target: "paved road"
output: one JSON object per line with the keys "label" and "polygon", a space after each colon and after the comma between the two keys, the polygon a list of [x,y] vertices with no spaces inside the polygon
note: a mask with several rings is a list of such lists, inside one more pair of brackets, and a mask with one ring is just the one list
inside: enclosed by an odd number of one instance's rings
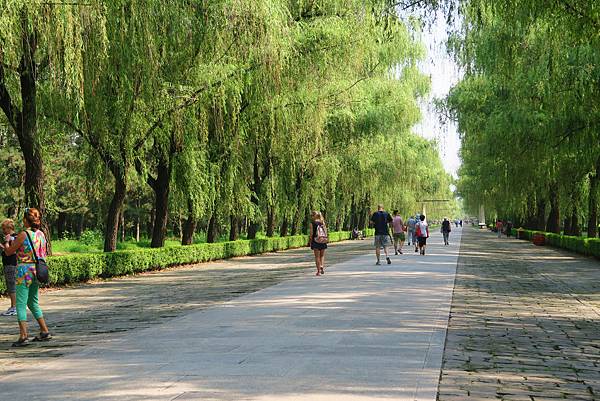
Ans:
{"label": "paved road", "polygon": [[499,240],[493,234],[465,228],[461,249],[439,393],[439,401],[492,400],[517,400],[528,401],[557,400],[600,400],[600,261],[547,247],[537,247],[527,242],[504,238]]}
{"label": "paved road", "polygon": [[[306,249],[296,249],[275,253],[237,258],[181,267],[155,272],[43,291],[40,301],[51,330],[56,334],[55,339],[42,347],[31,347],[16,350],[9,345],[19,336],[15,317],[0,317],[0,377],[31,365],[33,361],[51,360],[78,350],[90,344],[121,337],[126,332],[140,329],[164,322],[189,312],[206,308],[278,283],[286,279],[305,275],[315,265],[312,253]],[[359,241],[348,241],[332,244],[327,253],[327,263],[338,263],[363,254],[371,249],[371,240]],[[8,298],[0,299],[0,307],[3,311],[9,306]],[[31,334],[35,334],[38,325],[33,324]]]}
{"label": "paved road", "polygon": [[[35,363],[0,379],[3,398],[15,400],[54,400],[75,399],[98,400],[381,400],[434,400],[436,396],[459,247],[453,244],[449,247],[440,246],[441,236],[436,232],[430,241],[436,243],[425,258],[412,253],[394,258],[394,264],[375,267],[371,253],[341,262],[330,268],[324,277],[314,277],[310,271],[303,271],[297,277],[211,307],[193,311],[149,327],[112,336],[50,362]],[[454,233],[455,244],[460,234]]]}

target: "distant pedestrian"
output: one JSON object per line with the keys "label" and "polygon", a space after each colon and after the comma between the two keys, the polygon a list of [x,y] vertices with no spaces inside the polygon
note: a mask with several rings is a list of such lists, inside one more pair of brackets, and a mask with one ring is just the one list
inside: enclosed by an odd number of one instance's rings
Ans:
{"label": "distant pedestrian", "polygon": [[36,276],[36,258],[45,260],[47,252],[46,247],[46,238],[40,229],[41,221],[41,214],[36,208],[26,208],[23,221],[25,230],[19,233],[14,241],[7,247],[3,245],[6,255],[17,255],[16,288],[16,306],[20,335],[18,340],[11,345],[15,347],[21,347],[30,344],[27,329],[27,306],[40,326],[40,334],[33,339],[33,341],[47,341],[52,338],[45,321],[38,300],[39,283]]}
{"label": "distant pedestrian", "polygon": [[393,233],[394,245],[395,255],[403,254],[402,249],[404,243],[406,239],[404,229],[404,223],[401,216],[399,214],[398,210],[394,210],[393,215],[394,213],[393,221],[392,219]]}
{"label": "distant pedestrian", "polygon": [[309,243],[310,248],[314,251],[316,270],[316,276],[319,276],[324,273],[324,262],[325,250],[327,249],[328,237],[326,226],[322,214],[318,211],[313,211],[311,215],[312,223],[310,228]]}
{"label": "distant pedestrian", "polygon": [[387,249],[388,243],[390,237],[389,230],[389,225],[393,220],[391,216],[384,209],[383,205],[379,204],[378,207],[378,211],[371,216],[370,220],[375,229],[374,245],[377,260],[376,265],[380,265],[380,258],[381,248],[383,248],[386,258],[387,264],[391,264],[391,260],[389,257]]}
{"label": "distant pedestrian", "polygon": [[507,221],[506,224],[505,232],[508,239],[510,237],[512,232],[513,224],[511,221]]}
{"label": "distant pedestrian", "polygon": [[429,237],[429,230],[428,225],[425,220],[425,217],[422,213],[419,217],[419,221],[417,224],[416,233],[418,242],[418,246],[421,255],[425,255],[425,250],[427,242],[427,238]]}
{"label": "distant pedestrian", "polygon": [[463,220],[459,220],[459,225],[462,229],[463,224]]}
{"label": "distant pedestrian", "polygon": [[415,234],[417,220],[412,216],[408,219],[407,224],[408,243],[409,247],[411,244],[416,247]]}
{"label": "distant pedestrian", "polygon": [[497,237],[501,239],[503,227],[503,223],[502,220],[498,219],[496,223]]}
{"label": "distant pedestrian", "polygon": [[[2,316],[14,316],[17,314],[16,309],[16,287],[15,278],[17,266],[17,258],[15,254],[8,256],[2,250],[2,259],[5,283],[6,283],[7,292],[10,299],[10,306],[6,311],[2,313]],[[10,219],[7,219],[2,222],[1,226],[3,234],[2,239],[3,247],[8,248],[16,238],[14,221]]]}
{"label": "distant pedestrian", "polygon": [[444,243],[445,245],[449,245],[449,237],[451,230],[451,225],[450,221],[446,218],[445,217],[442,223],[441,231],[443,235]]}

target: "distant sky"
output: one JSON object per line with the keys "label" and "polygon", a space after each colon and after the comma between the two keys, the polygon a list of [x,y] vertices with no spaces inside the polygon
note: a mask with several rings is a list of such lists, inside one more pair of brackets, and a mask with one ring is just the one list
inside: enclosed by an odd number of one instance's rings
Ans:
{"label": "distant sky", "polygon": [[459,68],[453,61],[446,51],[447,27],[445,16],[439,12],[435,24],[429,28],[425,28],[422,37],[428,53],[426,59],[422,62],[421,69],[425,74],[431,76],[431,91],[429,99],[425,99],[421,106],[423,117],[422,123],[415,127],[414,131],[418,134],[429,139],[436,139],[439,145],[439,150],[445,169],[455,177],[460,163],[459,154],[460,142],[455,124],[451,122],[441,123],[433,102],[435,98],[444,98],[448,93],[450,89],[460,78]]}

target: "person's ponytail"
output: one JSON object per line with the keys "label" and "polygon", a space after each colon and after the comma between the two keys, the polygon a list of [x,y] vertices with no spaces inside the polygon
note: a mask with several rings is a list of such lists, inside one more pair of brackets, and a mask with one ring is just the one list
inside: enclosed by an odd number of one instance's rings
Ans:
{"label": "person's ponytail", "polygon": [[37,230],[41,227],[41,214],[38,209],[34,208],[26,208],[25,210],[24,217],[27,222],[32,229]]}

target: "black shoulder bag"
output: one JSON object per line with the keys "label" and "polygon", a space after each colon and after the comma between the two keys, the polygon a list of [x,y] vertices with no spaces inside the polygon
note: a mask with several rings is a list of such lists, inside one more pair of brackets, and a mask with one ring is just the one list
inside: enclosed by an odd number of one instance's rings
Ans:
{"label": "black shoulder bag", "polygon": [[46,284],[49,282],[49,273],[47,264],[45,260],[38,258],[34,243],[33,243],[29,234],[27,230],[25,230],[28,239],[32,249],[35,258],[36,272],[36,276],[39,283]]}

